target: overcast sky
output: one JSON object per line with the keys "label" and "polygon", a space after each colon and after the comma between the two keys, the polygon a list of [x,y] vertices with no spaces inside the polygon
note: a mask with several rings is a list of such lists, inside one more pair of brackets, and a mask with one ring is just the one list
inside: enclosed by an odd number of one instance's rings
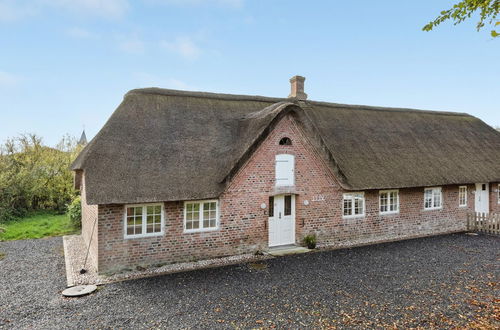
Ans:
{"label": "overcast sky", "polygon": [[42,136],[47,144],[54,146],[65,133],[79,137],[84,126],[90,139],[96,134],[130,89],[153,86],[176,89],[286,97],[289,92],[289,78],[296,74],[305,76],[308,99],[342,103],[467,112],[494,126],[500,126],[500,39],[491,39],[488,29],[477,33],[472,22],[456,26],[447,23],[431,32],[421,32],[422,26],[456,1],[435,0],[417,1],[371,1],[171,0],[0,0],[0,141],[24,132],[33,132]]}

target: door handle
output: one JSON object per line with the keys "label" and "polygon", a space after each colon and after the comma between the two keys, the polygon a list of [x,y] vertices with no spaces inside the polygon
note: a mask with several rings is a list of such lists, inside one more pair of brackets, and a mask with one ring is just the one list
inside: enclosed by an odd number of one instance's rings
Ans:
{"label": "door handle", "polygon": [[281,212],[279,212],[279,219],[281,219]]}

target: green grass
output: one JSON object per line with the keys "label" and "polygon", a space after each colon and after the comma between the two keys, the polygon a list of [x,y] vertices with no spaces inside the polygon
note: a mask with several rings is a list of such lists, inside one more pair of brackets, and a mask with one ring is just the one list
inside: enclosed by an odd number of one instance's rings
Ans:
{"label": "green grass", "polygon": [[4,231],[0,233],[0,241],[40,238],[51,236],[57,236],[76,233],[79,231],[70,222],[69,218],[65,213],[64,215],[47,212],[37,212],[20,219],[15,220],[0,224]]}

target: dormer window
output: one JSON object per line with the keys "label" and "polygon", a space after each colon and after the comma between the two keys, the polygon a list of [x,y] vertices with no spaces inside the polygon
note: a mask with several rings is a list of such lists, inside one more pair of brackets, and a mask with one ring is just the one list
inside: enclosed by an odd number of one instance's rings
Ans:
{"label": "dormer window", "polygon": [[292,143],[291,139],[287,137],[283,137],[279,142],[279,145],[292,145]]}

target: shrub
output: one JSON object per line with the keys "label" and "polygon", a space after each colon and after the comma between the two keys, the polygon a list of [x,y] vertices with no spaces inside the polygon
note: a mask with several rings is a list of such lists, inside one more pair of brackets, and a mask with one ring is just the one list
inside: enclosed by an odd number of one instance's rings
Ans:
{"label": "shrub", "polygon": [[76,196],[72,201],[67,207],[68,211],[68,214],[71,224],[77,228],[81,228],[81,201],[80,196]]}
{"label": "shrub", "polygon": [[314,249],[316,246],[317,241],[316,236],[315,234],[307,234],[303,239],[304,244],[310,249]]}

